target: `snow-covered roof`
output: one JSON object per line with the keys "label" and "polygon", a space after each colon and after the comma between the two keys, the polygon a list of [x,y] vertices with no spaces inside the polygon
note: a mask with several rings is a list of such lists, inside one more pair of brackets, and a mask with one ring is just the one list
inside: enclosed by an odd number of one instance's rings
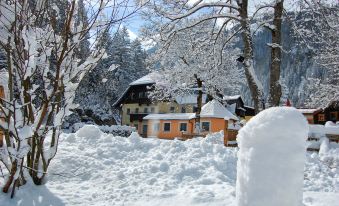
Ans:
{"label": "snow-covered roof", "polygon": [[130,86],[137,85],[151,84],[155,84],[156,83],[156,79],[160,77],[160,74],[157,72],[153,72],[151,73],[150,73],[144,76],[139,79],[136,80],[129,84]]}
{"label": "snow-covered roof", "polygon": [[304,114],[313,114],[322,110],[319,108],[317,109],[296,109],[299,111]]}
{"label": "snow-covered roof", "polygon": [[241,95],[234,95],[232,96],[225,96],[224,95],[223,100],[235,100],[241,97]]}
{"label": "snow-covered roof", "polygon": [[164,114],[150,114],[144,117],[143,119],[146,120],[187,120],[195,118],[195,113],[168,113]]}
{"label": "snow-covered roof", "polygon": [[202,107],[200,115],[202,117],[210,117],[219,118],[223,118],[227,120],[232,119],[237,120],[239,119],[224,107],[220,102],[216,100],[213,100],[209,102]]}
{"label": "snow-covered roof", "polygon": [[[182,104],[197,104],[197,95],[193,94],[187,94],[189,95],[181,96],[177,96],[175,99],[177,103],[181,105]],[[202,97],[202,102],[203,104],[206,103],[206,99],[207,95],[205,94],[203,94]]]}

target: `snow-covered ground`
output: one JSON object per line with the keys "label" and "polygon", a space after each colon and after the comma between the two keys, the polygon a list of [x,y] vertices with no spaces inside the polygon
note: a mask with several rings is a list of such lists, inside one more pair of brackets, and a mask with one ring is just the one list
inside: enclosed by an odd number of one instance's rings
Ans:
{"label": "snow-covered ground", "polygon": [[[19,189],[14,199],[10,199],[7,195],[0,193],[0,206],[16,205],[27,206],[56,206],[69,205],[100,206],[123,205],[142,205],[153,206],[157,205],[176,206],[203,205],[222,206],[235,205],[235,196],[237,149],[224,147],[221,133],[202,139],[195,139],[187,141],[150,139],[143,139],[134,133],[129,138],[117,137],[104,133],[94,126],[85,126],[75,133],[62,135],[57,156],[51,164],[48,180],[45,185],[37,187],[29,183]],[[339,172],[338,168],[339,156],[339,147],[327,150],[326,154],[307,153],[304,184],[304,205],[309,206],[333,206],[339,203]]]}

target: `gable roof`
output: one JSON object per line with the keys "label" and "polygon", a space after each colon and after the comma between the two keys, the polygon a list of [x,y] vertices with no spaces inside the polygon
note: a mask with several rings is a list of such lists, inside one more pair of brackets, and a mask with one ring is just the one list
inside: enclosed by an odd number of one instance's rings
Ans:
{"label": "gable roof", "polygon": [[311,109],[299,108],[297,110],[302,113],[305,114],[316,114],[322,111],[323,110],[319,108],[315,109]]}
{"label": "gable roof", "polygon": [[150,73],[136,80],[129,84],[130,86],[137,85],[156,84],[156,80],[158,77],[159,79],[161,75],[157,72],[153,72],[151,73]]}
{"label": "gable roof", "polygon": [[227,120],[231,119],[238,120],[238,118],[234,115],[228,110],[227,110],[225,106],[223,105],[218,101],[214,99],[203,106],[200,115],[202,117],[210,117],[219,118],[223,118]]}

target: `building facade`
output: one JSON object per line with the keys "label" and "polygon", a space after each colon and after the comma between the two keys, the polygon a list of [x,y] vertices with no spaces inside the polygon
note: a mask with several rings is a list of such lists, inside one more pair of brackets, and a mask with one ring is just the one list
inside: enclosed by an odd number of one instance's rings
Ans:
{"label": "building facade", "polygon": [[[143,118],[149,114],[182,113],[192,113],[196,111],[197,107],[197,98],[194,94],[183,97],[177,97],[172,101],[153,101],[147,96],[152,87],[155,83],[155,78],[159,78],[157,73],[151,73],[131,83],[129,86],[119,99],[112,105],[120,111],[121,124],[135,127],[140,135],[146,137],[148,128],[147,123]],[[203,95],[203,105],[206,101],[206,95]]]}

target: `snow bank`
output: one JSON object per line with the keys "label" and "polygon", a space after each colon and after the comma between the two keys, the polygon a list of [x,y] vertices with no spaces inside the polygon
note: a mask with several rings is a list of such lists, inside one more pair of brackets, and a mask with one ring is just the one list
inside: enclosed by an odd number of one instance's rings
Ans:
{"label": "snow bank", "polygon": [[[211,202],[215,205],[234,204],[234,189],[236,174],[236,148],[228,149],[223,146],[223,136],[222,132],[202,138],[198,138],[186,141],[150,139],[141,138],[137,133],[133,133],[128,138],[116,136],[102,132],[96,127],[92,125],[86,125],[75,133],[64,135],[61,139],[59,151],[50,169],[50,173],[60,173],[71,178],[64,179],[50,174],[49,179],[50,189],[67,194],[64,201],[70,205],[164,205],[164,201],[169,205],[207,205]],[[75,204],[75,201],[81,201],[81,204]],[[174,201],[180,199],[180,202]]]}
{"label": "snow bank", "polygon": [[303,176],[306,148],[306,142],[308,131],[308,125],[303,115],[294,108],[288,107],[277,107],[265,110],[260,113],[251,119],[240,131],[237,139],[239,147],[237,171],[237,182],[236,197],[238,206],[302,206],[302,196]]}
{"label": "snow bank", "polygon": [[[77,132],[78,131],[84,127],[88,127],[89,131],[93,130],[94,127],[99,130],[105,133],[109,133],[115,136],[122,136],[127,137],[132,134],[131,133],[136,131],[135,127],[116,125],[110,125],[112,126],[104,125],[99,126],[97,125],[90,125],[83,123],[75,123],[72,127],[73,132]],[[84,130],[86,130],[85,128]]]}
{"label": "snow bank", "polygon": [[[128,138],[111,135],[103,132],[94,126],[86,125],[77,132],[69,134],[63,133],[59,142],[58,153],[51,163],[46,184],[38,187],[29,182],[24,186],[19,188],[14,199],[10,199],[10,194],[0,193],[0,206],[75,206],[79,205],[104,206],[124,205],[129,206],[138,206],[142,205],[155,206],[235,206],[235,193],[237,154],[237,148],[227,148],[223,146],[223,136],[222,132],[209,135],[205,138],[197,138],[187,141],[151,139],[140,138],[138,134],[134,133]],[[304,202],[306,206],[337,206],[339,189],[339,170],[337,165],[322,161],[317,153],[307,153],[304,184]],[[326,153],[327,157],[339,158],[339,150],[330,149]],[[4,180],[0,178],[0,185],[4,185]]]}

